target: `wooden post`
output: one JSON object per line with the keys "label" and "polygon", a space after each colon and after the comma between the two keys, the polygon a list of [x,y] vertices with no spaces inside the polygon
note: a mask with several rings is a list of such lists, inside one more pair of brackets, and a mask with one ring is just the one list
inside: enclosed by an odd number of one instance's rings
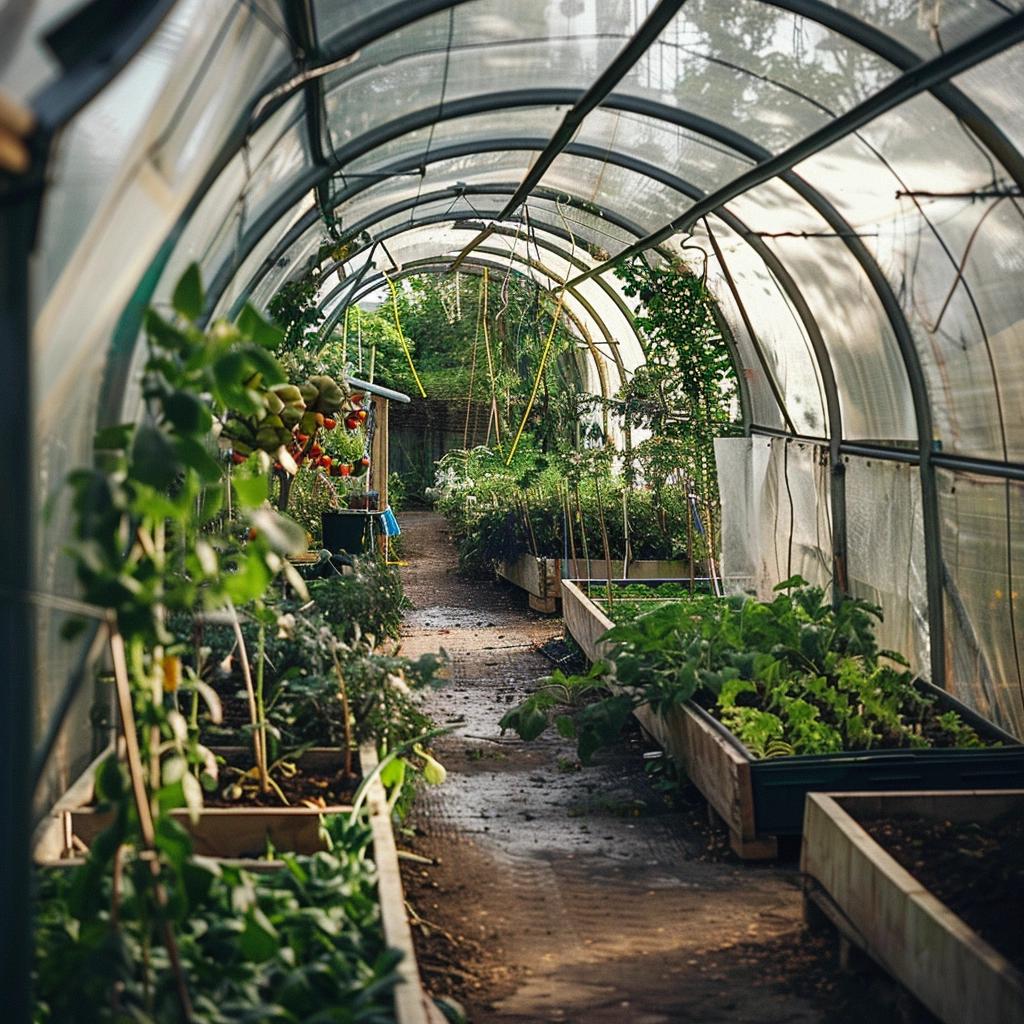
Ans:
{"label": "wooden post", "polygon": [[371,458],[379,496],[377,509],[382,510],[388,506],[388,484],[389,464],[388,460],[389,438],[388,412],[389,408],[389,401],[376,395],[373,399],[375,406],[375,416],[376,428],[372,445]]}

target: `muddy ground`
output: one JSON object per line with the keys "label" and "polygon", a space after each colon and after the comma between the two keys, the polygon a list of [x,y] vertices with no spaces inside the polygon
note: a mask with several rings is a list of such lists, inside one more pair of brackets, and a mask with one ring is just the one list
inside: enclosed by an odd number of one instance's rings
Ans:
{"label": "muddy ground", "polygon": [[415,607],[405,618],[404,651],[411,655],[443,647],[453,656],[453,681],[430,698],[430,709],[437,721],[456,727],[435,745],[450,774],[444,787],[424,789],[398,845],[431,862],[403,861],[403,871],[422,971],[432,994],[457,998],[474,1024],[536,1022],[661,1024],[665,1022],[780,1024],[873,1024],[928,1020],[908,996],[870,968],[857,976],[838,971],[835,936],[809,934],[803,924],[799,874],[794,860],[766,865],[743,863],[730,852],[726,835],[708,824],[705,804],[692,788],[665,779],[662,761],[643,758],[655,746],[636,729],[625,737],[622,748],[581,769],[571,744],[553,736],[527,744],[498,730],[498,718],[553,668],[541,646],[558,655],[561,621],[527,611],[523,593],[494,579],[461,579],[441,518],[430,513],[405,513],[402,518],[405,590]]}

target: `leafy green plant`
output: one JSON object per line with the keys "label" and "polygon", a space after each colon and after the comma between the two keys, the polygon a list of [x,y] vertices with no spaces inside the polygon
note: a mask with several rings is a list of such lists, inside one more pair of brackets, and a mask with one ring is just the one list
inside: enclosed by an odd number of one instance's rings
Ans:
{"label": "leafy green plant", "polygon": [[[244,1022],[310,1022],[338,1019],[366,1024],[384,1024],[394,1019],[393,998],[399,954],[385,948],[372,863],[366,855],[370,835],[367,826],[338,816],[325,823],[332,850],[309,857],[284,856],[285,866],[276,872],[253,874],[236,867],[188,858],[188,838],[178,830],[167,830],[185,886],[169,909],[178,931],[182,969],[194,985],[194,1020],[217,1024]],[[124,859],[119,876],[104,874],[95,887],[87,870],[52,870],[41,873],[35,940],[35,1020],[40,1024],[91,1024],[132,1020],[171,1024],[183,1018],[169,974],[163,970],[163,953],[148,943],[149,908],[140,888],[144,865],[131,854]],[[152,975],[141,967],[149,961],[158,970]]]}
{"label": "leafy green plant", "polygon": [[[171,318],[150,311],[146,317],[147,350],[141,389],[146,405],[144,421],[103,430],[96,437],[96,465],[69,475],[76,534],[70,550],[85,601],[102,611],[110,632],[115,679],[129,701],[124,714],[130,769],[111,755],[95,776],[98,804],[113,820],[63,887],[44,889],[37,982],[39,1020],[322,1020],[324,999],[345,1007],[349,1020],[388,1020],[392,959],[378,949],[367,959],[360,952],[375,909],[370,896],[328,907],[315,890],[367,893],[361,846],[338,833],[335,863],[315,860],[301,870],[292,861],[283,897],[240,874],[224,876],[192,859],[189,838],[168,812],[183,805],[196,815],[218,768],[199,731],[218,720],[221,702],[208,677],[214,666],[206,623],[227,621],[254,712],[248,727],[262,776],[266,770],[269,715],[272,657],[287,676],[296,650],[277,644],[290,633],[271,584],[283,576],[301,608],[310,596],[284,555],[306,548],[302,529],[267,506],[272,453],[287,463],[280,411],[288,404],[292,418],[330,413],[339,403],[340,387],[328,376],[289,386],[273,353],[282,335],[247,307],[235,325],[199,326],[205,297],[194,265],[175,287]],[[401,596],[394,579],[371,565],[357,584],[376,601],[374,627],[393,631]],[[334,660],[348,629],[358,643],[359,625],[340,615],[336,631],[326,618],[307,633],[304,653]],[[367,690],[402,671],[397,661],[377,665],[361,648],[352,661],[367,665]],[[217,441],[236,450],[234,461],[221,457]],[[251,453],[238,452],[243,430],[252,440]],[[74,972],[77,984],[69,987],[60,966]]]}
{"label": "leafy green plant", "polygon": [[[934,699],[918,688],[899,654],[879,649],[873,632],[881,610],[862,600],[848,599],[833,607],[821,589],[795,577],[780,584],[772,602],[686,594],[605,632],[603,639],[614,643],[612,654],[578,682],[591,694],[608,693],[586,709],[586,721],[601,721],[600,706],[606,703],[608,723],[618,721],[622,710],[647,704],[663,715],[692,698],[722,720],[757,758],[866,749],[985,745],[985,741],[953,711],[938,713]],[[539,735],[553,722],[567,735],[566,727],[550,714],[551,703],[531,698],[505,715],[500,724],[530,738]],[[612,741],[612,731],[589,730],[579,749],[584,761],[596,750],[595,740]],[[574,679],[561,684],[573,688]]]}

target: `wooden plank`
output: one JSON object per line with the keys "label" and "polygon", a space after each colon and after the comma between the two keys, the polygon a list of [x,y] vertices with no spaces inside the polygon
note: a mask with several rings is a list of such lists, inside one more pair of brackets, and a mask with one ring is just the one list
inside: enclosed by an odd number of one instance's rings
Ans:
{"label": "wooden plank", "polygon": [[[679,579],[689,579],[689,563],[679,560],[639,560],[629,562],[626,578],[635,580],[654,579],[670,580]],[[623,560],[611,560],[610,565],[602,558],[593,558],[588,562],[581,558],[574,559],[564,560],[565,576],[570,579],[604,581],[610,577],[616,579],[623,579]]]}
{"label": "wooden plank", "polygon": [[569,580],[563,580],[561,585],[563,618],[567,629],[584,653],[593,662],[606,657],[611,645],[603,643],[598,639],[612,627],[613,623],[594,602],[590,600],[577,582]]}
{"label": "wooden plank", "polygon": [[[441,1016],[423,989],[416,959],[411,930],[406,912],[397,851],[384,788],[377,775],[367,787],[367,804],[373,836],[374,856],[378,877],[378,899],[380,904],[385,941],[388,946],[399,950],[403,955],[396,969],[400,979],[395,990],[395,1007],[397,1024],[433,1024]],[[368,776],[377,765],[377,754],[372,744],[363,744],[360,751],[364,771]]]}
{"label": "wooden plank", "polygon": [[[351,809],[348,805],[334,805],[321,809],[301,807],[262,808],[258,807],[204,808],[194,823],[184,808],[173,809],[172,816],[192,837],[196,855],[220,858],[264,858],[269,850],[286,851],[301,854],[311,854],[327,848],[321,835],[320,820],[323,815],[343,813]],[[88,847],[111,820],[110,812],[100,812],[91,807],[83,807],[70,812],[72,831]]]}
{"label": "wooden plank", "polygon": [[543,565],[545,559],[540,559],[528,554],[524,554],[511,562],[500,562],[497,568],[498,574],[510,582],[538,598],[546,598],[546,585],[547,567]]}
{"label": "wooden plank", "polygon": [[[818,884],[852,924],[851,934],[860,936],[866,952],[904,985],[933,1013],[948,1024],[1005,1024],[1024,1021],[1024,976],[957,917],[868,835],[848,811],[889,814],[911,809],[928,817],[941,817],[951,812],[965,815],[972,802],[975,810],[974,820],[985,820],[1006,810],[1008,798],[1024,803],[1024,791],[981,792],[808,795],[806,805],[801,870]],[[991,800],[999,810],[982,807]]]}

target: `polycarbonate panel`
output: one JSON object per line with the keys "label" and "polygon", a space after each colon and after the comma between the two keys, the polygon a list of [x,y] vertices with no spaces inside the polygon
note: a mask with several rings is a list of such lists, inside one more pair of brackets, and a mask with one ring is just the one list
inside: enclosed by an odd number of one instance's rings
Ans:
{"label": "polycarbonate panel", "polygon": [[897,73],[891,66],[849,40],[808,19],[757,0],[690,0],[616,89],[624,92],[657,97],[731,127],[775,152],[785,148],[886,84]]}
{"label": "polycarbonate panel", "polygon": [[1021,6],[1018,0],[956,0],[941,2],[934,0],[824,0],[830,5],[855,17],[893,38],[925,59],[934,57],[1005,18],[1008,12]]}
{"label": "polycarbonate panel", "polygon": [[846,457],[847,568],[851,595],[875,603],[883,609],[884,619],[875,629],[881,647],[900,652],[909,659],[913,671],[928,675],[930,668],[923,520],[919,468],[904,463]]}
{"label": "polycarbonate panel", "polygon": [[[783,404],[797,433],[814,436],[828,436],[828,422],[823,390],[814,358],[804,326],[760,256],[717,218],[712,220],[712,229],[724,256],[741,301],[756,332],[767,367],[763,367],[753,351],[746,351],[744,365],[750,372],[747,377],[750,386],[754,421],[762,426],[773,426],[780,423],[780,414],[771,392],[770,375],[781,395]],[[711,253],[710,245],[701,227],[693,233],[692,241]],[[727,289],[723,277],[715,289],[717,295],[723,295]],[[709,258],[709,266],[718,266],[713,254]]]}
{"label": "polycarbonate panel", "polygon": [[427,154],[443,154],[449,147],[478,144],[483,151],[500,139],[532,140],[541,149],[557,128],[564,114],[564,109],[544,105],[504,107],[440,121],[426,127],[404,132],[352,159],[347,159],[347,154],[365,145],[365,139],[357,138],[352,146],[335,151],[343,162],[337,178],[343,183],[349,180],[358,181],[358,174],[388,169],[404,164],[417,167]]}
{"label": "polycarbonate panel", "polygon": [[910,441],[916,439],[914,411],[906,370],[890,325],[866,276],[852,258],[841,238],[779,238],[768,243],[794,278],[821,331],[835,377],[842,418],[842,435],[847,439]]}
{"label": "polycarbonate panel", "polygon": [[946,663],[954,694],[1018,737],[1024,739],[1024,563],[1024,484],[943,470],[938,472],[945,582]]}
{"label": "polycarbonate panel", "polygon": [[44,301],[91,224],[96,211],[108,194],[112,180],[119,174],[163,91],[176,88],[175,76],[179,61],[208,44],[205,35],[214,32],[224,15],[224,7],[200,17],[200,0],[185,0],[162,24],[151,43],[64,131],[49,168],[50,182],[42,222],[43,242],[34,285],[39,301]]}
{"label": "polycarbonate panel", "polygon": [[[307,193],[296,205],[291,208],[246,256],[237,267],[220,297],[213,312],[213,317],[224,317],[242,295],[242,291],[253,279],[275,247],[276,241],[280,237],[315,206],[315,199],[313,193]],[[235,266],[239,257],[233,252],[228,255],[229,266]]]}
{"label": "polycarbonate panel", "polygon": [[1024,149],[1024,110],[1019,100],[1024,93],[1024,46],[1018,45],[953,79],[953,84],[964,92],[984,111],[1019,150]]}
{"label": "polycarbonate panel", "polygon": [[[610,23],[595,33],[591,19],[561,17],[557,32],[551,32],[549,4],[521,0],[512,9],[505,0],[479,0],[430,16],[365,48],[354,61],[325,79],[328,130],[334,147],[339,148],[366,131],[414,111],[428,109],[483,93],[549,87],[585,89],[615,57],[626,39],[621,23]],[[572,25],[588,21],[583,34],[574,35]]]}
{"label": "polycarbonate panel", "polygon": [[1017,344],[1021,305],[1015,291],[1001,286],[1007,275],[1018,272],[1022,235],[1019,215],[1009,201],[973,200],[972,191],[991,187],[994,164],[934,99],[920,96],[875,122],[864,133],[864,141],[846,140],[800,165],[799,170],[817,183],[857,226],[868,249],[876,254],[902,307],[927,378],[936,438],[948,450],[1000,460],[1024,438],[1019,412],[1024,402],[1024,387],[1018,376]]}
{"label": "polycarbonate panel", "polygon": [[[753,161],[705,136],[654,117],[599,108],[588,116],[574,138],[574,142],[594,147],[603,153],[609,151],[629,157],[676,176],[705,192],[712,191],[725,181],[742,173],[752,165]],[[676,214],[667,208],[664,212],[667,219]]]}
{"label": "polycarbonate panel", "polygon": [[195,214],[190,220],[177,244],[163,276],[165,282],[176,282],[189,264],[195,262],[200,264],[204,281],[209,282],[222,262],[230,258],[239,241],[239,229],[251,221],[245,196],[252,169],[262,165],[279,138],[289,127],[303,116],[303,101],[300,94],[286,103],[250,136],[245,147],[235,155],[204,196]]}
{"label": "polycarbonate panel", "polygon": [[728,593],[750,592],[762,599],[771,599],[773,586],[796,573],[822,587],[830,586],[832,554],[828,468],[822,447],[807,443],[760,437],[715,439],[715,451],[722,508],[722,569]]}

